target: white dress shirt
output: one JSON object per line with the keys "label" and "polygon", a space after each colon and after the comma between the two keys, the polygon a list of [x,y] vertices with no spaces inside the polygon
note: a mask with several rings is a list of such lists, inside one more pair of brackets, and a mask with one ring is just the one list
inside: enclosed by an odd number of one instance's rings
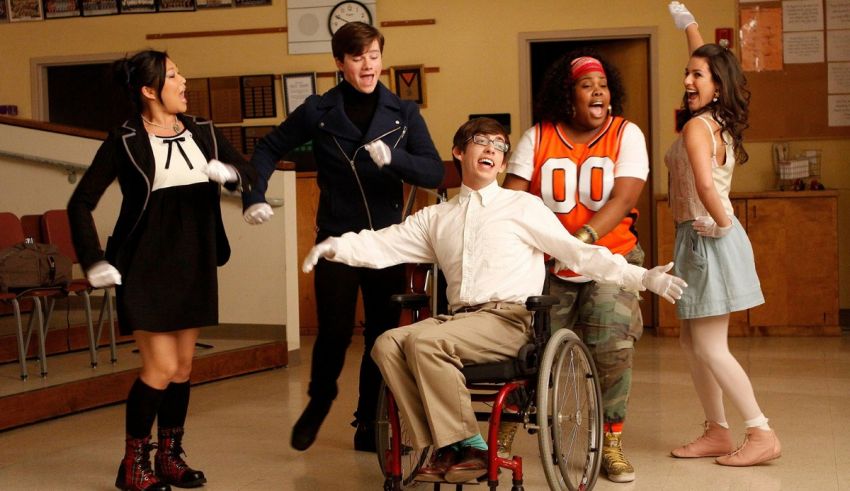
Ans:
{"label": "white dress shirt", "polygon": [[503,189],[495,182],[476,192],[463,185],[459,194],[447,202],[424,208],[401,223],[376,231],[364,230],[359,233],[349,232],[339,237],[335,256],[331,260],[359,267],[382,268],[403,263],[438,263],[447,280],[447,298],[452,312],[462,307],[490,302],[524,303],[528,296],[541,294],[545,276],[544,253],[552,255],[572,269],[602,283],[613,283],[630,290],[644,290],[641,280],[646,269],[626,263],[624,256],[612,254],[607,248],[586,244],[573,237],[539,198],[525,192]]}

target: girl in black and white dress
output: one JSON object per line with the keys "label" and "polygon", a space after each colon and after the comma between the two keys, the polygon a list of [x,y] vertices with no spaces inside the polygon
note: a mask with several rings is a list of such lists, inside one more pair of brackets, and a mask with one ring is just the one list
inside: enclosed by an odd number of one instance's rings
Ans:
{"label": "girl in black and white dress", "polygon": [[[90,283],[97,288],[115,285],[120,333],[134,336],[142,361],[141,373],[128,394],[126,418],[126,450],[115,483],[120,490],[168,491],[171,484],[181,487],[201,486],[207,480],[202,472],[191,468],[181,459],[183,430],[188,407],[192,361],[200,327],[218,324],[217,267],[225,263],[231,254],[222,223],[219,201],[221,184],[230,189],[250,190],[256,173],[210,122],[182,114],[187,109],[186,81],[173,61],[163,52],[148,50],[115,62],[116,80],[125,87],[138,112],[108,136],[71,197],[68,208],[75,248]],[[123,197],[120,213],[104,253],[101,248],[91,214],[105,190],[117,178]],[[155,417],[158,422],[158,449],[153,470],[150,463],[151,431]]]}

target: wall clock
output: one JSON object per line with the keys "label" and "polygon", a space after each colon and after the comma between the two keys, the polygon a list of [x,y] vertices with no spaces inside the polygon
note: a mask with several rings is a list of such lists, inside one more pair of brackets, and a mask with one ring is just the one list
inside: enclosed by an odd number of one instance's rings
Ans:
{"label": "wall clock", "polygon": [[330,43],[333,32],[346,23],[354,21],[362,21],[375,26],[377,17],[376,8],[377,0],[287,0],[287,31],[289,54],[326,53],[332,52]]}
{"label": "wall clock", "polygon": [[360,2],[355,0],[346,0],[339,3],[332,8],[328,15],[328,29],[332,35],[346,23],[357,21],[372,25],[372,18],[371,13],[367,6]]}

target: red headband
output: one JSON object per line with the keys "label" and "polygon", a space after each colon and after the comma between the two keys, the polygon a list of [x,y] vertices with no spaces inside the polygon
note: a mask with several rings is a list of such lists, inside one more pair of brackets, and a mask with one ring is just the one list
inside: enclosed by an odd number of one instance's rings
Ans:
{"label": "red headband", "polygon": [[604,76],[605,72],[604,69],[600,61],[592,57],[584,56],[574,59],[571,63],[571,75],[573,80],[577,80],[582,76],[592,72],[601,72]]}

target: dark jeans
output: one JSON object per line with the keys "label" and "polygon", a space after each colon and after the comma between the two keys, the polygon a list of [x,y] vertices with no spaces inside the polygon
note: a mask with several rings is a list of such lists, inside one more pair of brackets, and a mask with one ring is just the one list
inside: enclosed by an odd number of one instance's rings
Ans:
{"label": "dark jeans", "polygon": [[308,391],[310,397],[316,399],[333,400],[338,394],[337,380],[342,370],[346,353],[353,333],[358,287],[363,295],[365,319],[365,349],[361,360],[358,405],[355,415],[359,421],[374,421],[381,375],[370,354],[376,338],[387,330],[398,326],[400,311],[398,304],[390,301],[390,295],[404,292],[405,276],[405,265],[399,265],[380,270],[354,267],[322,259],[316,264],[314,280],[318,321],[318,335],[314,346],[311,370],[311,379]]}

